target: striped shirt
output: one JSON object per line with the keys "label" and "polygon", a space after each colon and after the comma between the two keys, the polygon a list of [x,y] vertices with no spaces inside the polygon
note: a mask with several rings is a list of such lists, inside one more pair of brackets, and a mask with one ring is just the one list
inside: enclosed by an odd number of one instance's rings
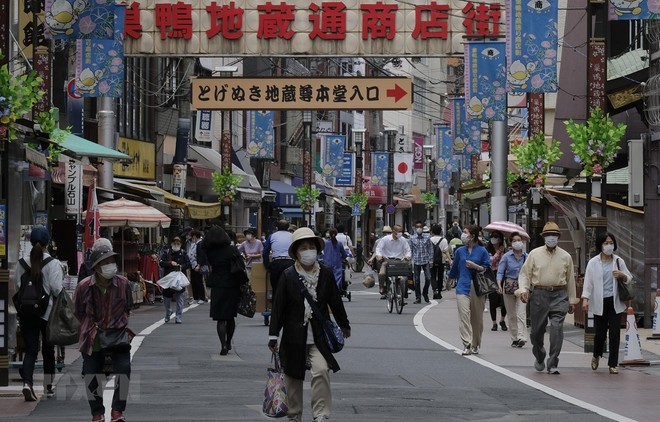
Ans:
{"label": "striped shirt", "polygon": [[117,329],[127,327],[130,310],[132,306],[132,292],[129,282],[125,277],[116,275],[104,293],[96,281],[96,274],[84,279],[77,285],[74,295],[74,310],[76,318],[81,322],[79,338],[79,351],[86,355],[91,355],[95,348],[97,329],[97,325],[104,329]]}

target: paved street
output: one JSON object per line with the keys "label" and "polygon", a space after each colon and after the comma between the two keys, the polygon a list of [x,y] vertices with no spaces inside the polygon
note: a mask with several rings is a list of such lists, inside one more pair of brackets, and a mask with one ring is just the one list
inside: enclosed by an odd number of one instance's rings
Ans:
{"label": "paved street", "polygon": [[[606,367],[593,374],[589,367],[590,355],[582,353],[581,339],[583,331],[566,322],[567,338],[560,362],[561,376],[534,372],[531,348],[511,349],[508,333],[489,331],[489,314],[484,314],[486,328],[482,353],[477,357],[461,357],[455,350],[460,344],[457,327],[456,305],[453,292],[429,305],[407,305],[402,315],[388,314],[375,289],[365,291],[355,276],[352,302],[345,302],[354,334],[337,358],[343,370],[333,375],[333,421],[478,421],[491,420],[514,421],[551,421],[658,420],[653,413],[660,370],[653,366],[639,369],[622,369],[619,376],[608,375]],[[254,319],[238,318],[233,352],[221,358],[214,324],[208,317],[208,305],[193,305],[184,313],[184,325],[161,324],[162,306],[142,306],[131,319],[131,327],[142,334],[134,340],[133,373],[130,398],[126,413],[128,421],[256,421],[268,419],[261,415],[261,404],[270,355],[267,349],[267,330],[258,314]],[[80,381],[81,361],[72,347],[67,352],[68,364],[58,381],[56,397],[33,404],[23,402],[15,370],[11,387],[0,390],[0,421],[86,421],[91,419]],[[303,420],[311,421],[311,412],[307,403]],[[657,360],[657,356],[645,351],[648,359]],[[309,392],[307,386],[305,400],[308,404]]]}

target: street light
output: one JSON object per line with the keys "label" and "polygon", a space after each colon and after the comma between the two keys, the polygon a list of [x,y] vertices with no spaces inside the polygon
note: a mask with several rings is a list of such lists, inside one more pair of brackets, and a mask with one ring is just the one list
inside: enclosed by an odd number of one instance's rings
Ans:
{"label": "street light", "polygon": [[[427,167],[426,188],[426,192],[433,192],[432,187],[432,178],[433,172],[432,167],[434,167],[434,163],[432,159],[432,155],[434,146],[431,144],[427,145],[423,145],[423,148],[426,159]],[[427,205],[427,223],[430,227],[431,217],[431,207]]]}
{"label": "street light", "polygon": [[[388,168],[387,191],[387,205],[393,205],[394,174],[394,149],[395,139],[398,132],[396,128],[388,127],[384,129],[384,133],[387,138],[388,142],[387,146],[388,154]],[[387,225],[391,226],[394,224],[394,220],[392,216],[388,212],[387,219]]]}
{"label": "street light", "polygon": [[[304,135],[303,144],[303,185],[312,187],[312,176],[311,153],[311,140],[312,110],[302,110],[303,128],[303,137]],[[314,206],[313,204],[309,211],[309,216],[308,227],[312,227],[312,215]]]}

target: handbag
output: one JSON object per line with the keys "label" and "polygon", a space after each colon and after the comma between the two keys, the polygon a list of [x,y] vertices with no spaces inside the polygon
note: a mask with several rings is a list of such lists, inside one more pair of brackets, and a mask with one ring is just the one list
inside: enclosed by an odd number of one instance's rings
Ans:
{"label": "handbag", "polygon": [[505,294],[514,295],[516,290],[518,290],[519,286],[519,285],[518,281],[510,278],[505,278],[504,283],[503,290]]}
{"label": "handbag", "polygon": [[47,324],[46,335],[48,343],[58,346],[65,346],[74,344],[78,342],[79,338],[80,323],[74,315],[74,304],[66,291],[62,289],[55,299],[53,305]]}
{"label": "handbag", "polygon": [[240,300],[239,300],[237,312],[242,315],[249,318],[253,318],[256,312],[256,308],[257,302],[256,294],[249,283],[245,283],[240,286]]}
{"label": "handbag", "polygon": [[273,355],[274,367],[267,369],[267,380],[266,387],[264,391],[264,399],[262,407],[262,410],[265,415],[269,417],[276,418],[285,417],[288,412],[288,407],[287,392],[284,380],[284,374],[281,368],[279,354],[274,352]]}
{"label": "handbag", "polygon": [[345,341],[343,333],[338,325],[331,319],[324,317],[315,300],[311,296],[303,281],[302,276],[298,275],[298,280],[302,295],[309,303],[315,319],[316,317],[321,323],[323,338],[331,353],[337,353],[343,349]]}
{"label": "handbag", "polygon": [[497,285],[494,272],[490,267],[486,267],[486,269],[482,272],[471,270],[472,274],[472,281],[477,295],[482,296],[492,293],[497,291]]}
{"label": "handbag", "polygon": [[[624,282],[624,280],[617,278],[617,287],[619,299],[624,302],[629,301],[634,299],[634,294],[632,290],[631,285]],[[617,270],[621,271],[618,263],[619,259],[618,257],[616,263]]]}
{"label": "handbag", "polygon": [[128,327],[113,329],[103,329],[97,323],[97,338],[99,341],[100,348],[105,351],[126,351],[130,350],[130,343],[135,334]]}

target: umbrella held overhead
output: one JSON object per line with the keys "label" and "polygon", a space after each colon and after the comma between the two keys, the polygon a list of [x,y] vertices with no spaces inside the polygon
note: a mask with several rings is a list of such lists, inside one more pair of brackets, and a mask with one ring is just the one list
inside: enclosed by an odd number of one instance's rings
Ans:
{"label": "umbrella held overhead", "polygon": [[506,221],[501,221],[499,222],[493,222],[486,226],[483,230],[489,232],[500,231],[500,232],[509,234],[514,232],[518,232],[523,238],[530,239],[530,237],[522,226]]}

